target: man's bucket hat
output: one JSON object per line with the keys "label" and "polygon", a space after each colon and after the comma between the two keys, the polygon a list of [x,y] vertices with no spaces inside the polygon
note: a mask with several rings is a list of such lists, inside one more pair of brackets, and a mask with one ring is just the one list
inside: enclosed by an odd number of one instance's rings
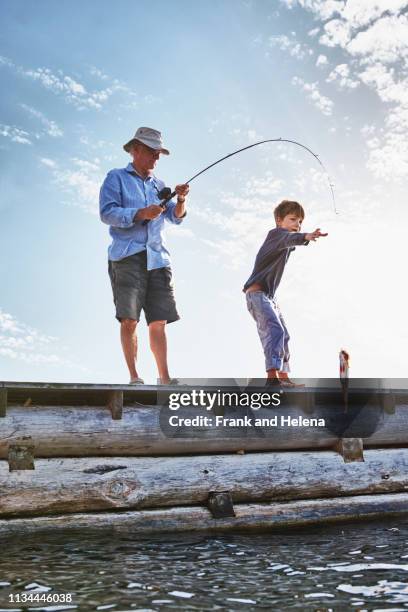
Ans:
{"label": "man's bucket hat", "polygon": [[168,150],[162,146],[163,144],[161,135],[160,131],[147,127],[141,127],[137,129],[134,137],[126,143],[123,147],[125,151],[129,153],[131,145],[136,141],[140,142],[153,149],[157,150],[166,155],[169,155],[169,150]]}

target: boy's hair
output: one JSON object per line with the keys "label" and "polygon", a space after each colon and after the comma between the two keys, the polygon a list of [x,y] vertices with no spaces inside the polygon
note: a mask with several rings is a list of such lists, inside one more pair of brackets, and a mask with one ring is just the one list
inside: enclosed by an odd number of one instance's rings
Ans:
{"label": "boy's hair", "polygon": [[278,219],[282,219],[288,214],[294,214],[298,216],[303,220],[305,216],[304,208],[296,201],[284,200],[275,208],[274,213],[275,220],[277,223]]}

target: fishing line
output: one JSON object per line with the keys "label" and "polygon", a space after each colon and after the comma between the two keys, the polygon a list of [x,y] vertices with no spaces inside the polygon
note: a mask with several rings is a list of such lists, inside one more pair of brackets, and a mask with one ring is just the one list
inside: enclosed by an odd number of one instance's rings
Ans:
{"label": "fishing line", "polygon": [[[282,142],[294,144],[302,148],[312,155],[317,161],[323,170],[326,176],[330,190],[335,214],[338,214],[333,187],[329,174],[325,166],[317,154],[312,151],[309,147],[299,142],[293,140],[281,138],[274,139],[271,139],[260,141],[239,149],[219,159],[206,167],[189,179],[185,184],[189,184],[198,177],[216,165],[229,158],[244,151],[259,145],[272,142]],[[176,192],[165,186],[158,194],[161,201],[160,206],[165,208],[167,203],[176,195]]]}

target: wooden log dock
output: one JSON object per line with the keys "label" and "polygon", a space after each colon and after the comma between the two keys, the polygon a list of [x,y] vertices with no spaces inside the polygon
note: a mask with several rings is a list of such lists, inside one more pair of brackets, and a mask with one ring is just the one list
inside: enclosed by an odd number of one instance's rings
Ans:
{"label": "wooden log dock", "polygon": [[[171,387],[0,382],[0,536],[51,531],[61,529],[134,530],[137,534],[196,530],[211,531],[281,528],[339,521],[398,516],[408,511],[408,388],[350,387],[347,403],[337,380],[326,386],[320,382],[302,389],[284,389],[281,405],[254,409],[238,403],[223,407],[219,402],[210,410],[197,406],[186,406],[171,410],[169,400],[171,394],[191,393],[192,386]],[[225,390],[231,393],[272,393],[271,389],[236,386]],[[224,419],[230,426],[213,426]],[[220,390],[220,386],[208,386],[209,391]],[[170,416],[177,423],[169,426]],[[257,418],[261,425],[252,426]]]}

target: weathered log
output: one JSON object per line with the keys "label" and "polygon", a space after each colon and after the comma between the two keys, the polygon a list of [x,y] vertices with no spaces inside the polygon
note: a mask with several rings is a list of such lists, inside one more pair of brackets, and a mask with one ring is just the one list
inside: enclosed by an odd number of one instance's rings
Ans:
{"label": "weathered log", "polygon": [[117,533],[149,534],[187,532],[223,532],[231,530],[239,530],[243,531],[307,527],[313,525],[352,521],[368,520],[404,516],[408,511],[408,493],[400,494],[368,495],[334,499],[304,500],[293,502],[279,502],[259,504],[242,504],[235,506],[236,517],[214,519],[207,508],[199,507],[188,507],[141,511],[78,514],[36,518],[0,520],[0,537],[5,538],[33,534],[42,534],[71,531],[89,534],[94,532],[104,534]]}
{"label": "weathered log", "polygon": [[[326,427],[264,427],[254,428],[244,427],[169,427],[168,422],[170,410],[164,411],[157,406],[124,406],[122,420],[113,421],[110,412],[104,407],[61,406],[39,407],[8,406],[7,416],[0,421],[0,458],[7,458],[8,446],[15,437],[30,436],[35,446],[35,457],[90,456],[171,455],[192,453],[231,452],[242,450],[280,450],[321,448],[333,448],[340,437],[358,437],[363,439],[364,448],[391,445],[408,445],[408,406],[398,405],[394,414],[389,414],[377,407],[364,409],[348,424],[341,421],[352,416],[338,413],[326,406],[320,407],[312,416],[322,415],[326,422]],[[277,414],[297,418],[306,415],[301,407],[289,406],[284,410],[261,409],[255,413],[246,408],[224,410],[226,415],[239,417],[246,414],[258,417],[271,417]],[[199,407],[172,413],[191,417],[212,415]]]}
{"label": "weathered log", "polygon": [[35,472],[22,471],[9,473],[7,463],[0,460],[0,516],[12,517],[107,510],[207,504],[210,492],[229,491],[234,504],[240,502],[320,498],[373,493],[408,491],[408,452],[404,449],[366,450],[364,463],[345,463],[340,455],[332,451],[256,453],[241,455],[208,455],[173,457],[42,459],[37,460]]}

